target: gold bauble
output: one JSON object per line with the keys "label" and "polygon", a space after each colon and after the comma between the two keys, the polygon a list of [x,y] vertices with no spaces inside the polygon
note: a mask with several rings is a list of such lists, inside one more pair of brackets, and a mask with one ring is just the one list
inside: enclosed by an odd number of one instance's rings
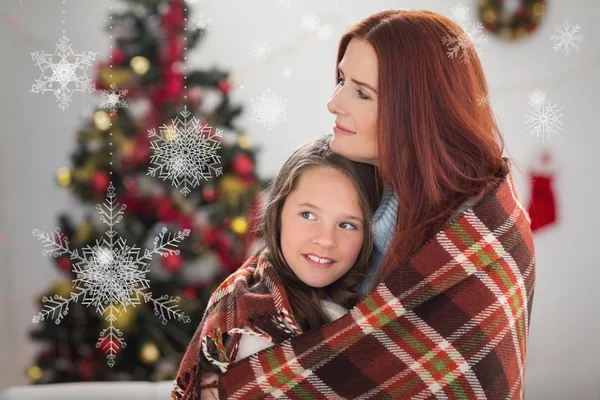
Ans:
{"label": "gold bauble", "polygon": [[226,197],[238,197],[244,190],[245,186],[243,181],[238,177],[234,175],[230,174],[226,174],[219,180],[220,190],[224,193]]}
{"label": "gold bauble", "polygon": [[39,366],[35,365],[34,365],[30,367],[29,366],[27,374],[29,379],[32,383],[40,380],[43,374],[42,370]]}
{"label": "gold bauble", "polygon": [[251,141],[248,135],[244,133],[239,136],[238,143],[239,147],[246,150],[250,149],[251,145]]}
{"label": "gold bauble", "polygon": [[124,156],[129,158],[134,156],[136,151],[136,147],[135,143],[131,140],[126,140],[123,146],[123,154]]}
{"label": "gold bauble", "polygon": [[51,292],[60,296],[65,299],[68,299],[70,296],[72,287],[72,283],[71,281],[63,280],[56,280],[58,281],[53,281],[50,286],[50,288]]}
{"label": "gold bauble", "polygon": [[140,358],[142,362],[149,365],[156,363],[159,358],[160,354],[159,350],[155,344],[150,342],[146,342],[148,343],[143,344],[140,351]]}
{"label": "gold bauble", "polygon": [[492,9],[488,9],[483,12],[483,21],[486,23],[494,23],[496,20],[497,16],[496,12]]}
{"label": "gold bauble", "polygon": [[[122,330],[127,330],[131,328],[137,314],[137,307],[131,306],[126,308],[120,313],[113,310],[113,315],[116,319],[111,324],[116,328]],[[103,325],[108,326],[110,321],[106,321],[106,317],[110,314],[110,307],[104,313],[105,320]]]}
{"label": "gold bauble", "polygon": [[71,176],[71,172],[69,168],[65,167],[61,167],[57,172],[57,180],[58,184],[62,186],[66,186],[70,185],[72,179]]}
{"label": "gold bauble", "polygon": [[150,63],[149,63],[148,59],[142,56],[137,56],[133,58],[132,58],[130,62],[130,64],[135,73],[139,75],[143,75],[147,73],[150,67]]}
{"label": "gold bauble", "polygon": [[111,120],[109,114],[104,111],[98,111],[96,112],[95,112],[93,117],[94,123],[97,129],[104,131],[110,129],[111,125]]}
{"label": "gold bauble", "polygon": [[236,233],[240,235],[244,234],[247,231],[248,225],[247,221],[245,217],[235,217],[231,224],[231,230]]}
{"label": "gold bauble", "polygon": [[107,67],[99,67],[98,79],[99,83],[104,87],[108,88],[113,83],[120,89],[127,89],[132,87],[132,83],[135,76],[128,67],[117,67],[113,68]]}
{"label": "gold bauble", "polygon": [[93,232],[93,225],[91,221],[87,220],[81,223],[75,234],[73,238],[74,244],[79,245],[85,243],[87,243],[89,239]]}

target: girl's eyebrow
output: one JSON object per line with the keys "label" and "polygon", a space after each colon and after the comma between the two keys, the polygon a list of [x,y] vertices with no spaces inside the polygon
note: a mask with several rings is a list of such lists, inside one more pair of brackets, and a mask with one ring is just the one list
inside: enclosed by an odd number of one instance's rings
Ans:
{"label": "girl's eyebrow", "polygon": [[[374,93],[378,94],[377,89],[376,91],[373,87],[366,83],[360,81],[354,80],[356,79],[351,79],[355,84],[366,87],[373,91]],[[341,68],[341,67],[338,66],[338,70],[343,74],[345,75],[345,74]]]}
{"label": "girl's eyebrow", "polygon": [[[321,209],[312,203],[304,202],[297,205],[299,207],[309,207],[314,209],[318,211],[321,211]],[[362,218],[351,215],[343,215],[342,218],[350,220],[354,220],[358,222],[363,223],[363,219]]]}

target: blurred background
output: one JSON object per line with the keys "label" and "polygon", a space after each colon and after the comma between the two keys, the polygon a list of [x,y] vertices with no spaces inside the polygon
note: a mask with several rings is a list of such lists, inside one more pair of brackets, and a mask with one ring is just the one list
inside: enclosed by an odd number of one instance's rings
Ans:
{"label": "blurred background", "polygon": [[[506,140],[506,154],[519,165],[513,172],[519,196],[532,215],[537,263],[537,277],[529,337],[526,383],[527,399],[600,399],[600,303],[596,298],[600,274],[597,261],[600,185],[593,166],[600,146],[596,113],[600,88],[600,3],[592,0],[559,1],[423,0],[259,0],[253,1],[147,0],[4,0],[0,5],[0,87],[0,333],[0,389],[22,384],[122,380],[171,381],[213,288],[240,265],[255,245],[251,232],[262,189],[299,145],[330,131],[335,119],[325,108],[335,86],[335,65],[338,41],[345,30],[368,15],[386,9],[428,9],[457,20],[477,45],[490,89],[489,99]],[[113,279],[121,291],[137,287],[136,295],[111,299],[99,279]],[[117,275],[108,268],[115,259],[130,266],[129,275]],[[199,165],[185,147],[203,149]],[[94,274],[82,275],[85,262],[94,264]],[[134,275],[135,265],[149,268],[145,276]],[[52,88],[45,78],[55,76]]]}

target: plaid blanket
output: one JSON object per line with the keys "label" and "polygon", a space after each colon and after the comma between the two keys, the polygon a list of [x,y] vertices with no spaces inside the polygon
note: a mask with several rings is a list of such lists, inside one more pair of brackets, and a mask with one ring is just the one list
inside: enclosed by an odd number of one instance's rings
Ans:
{"label": "plaid blanket", "polygon": [[296,334],[277,344],[229,366],[225,373],[220,374],[216,387],[220,399],[259,399],[282,398],[297,399],[358,398],[389,399],[524,399],[527,344],[535,280],[535,256],[529,217],[517,195],[510,172],[503,176],[496,189],[451,221],[407,260],[394,270],[347,314],[317,330]]}

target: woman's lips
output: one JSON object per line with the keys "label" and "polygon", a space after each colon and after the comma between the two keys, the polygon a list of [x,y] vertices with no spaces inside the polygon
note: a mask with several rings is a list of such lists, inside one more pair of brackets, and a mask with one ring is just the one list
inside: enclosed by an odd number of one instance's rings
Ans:
{"label": "woman's lips", "polygon": [[340,134],[348,135],[352,135],[357,134],[342,127],[336,123],[333,128],[334,132]]}

